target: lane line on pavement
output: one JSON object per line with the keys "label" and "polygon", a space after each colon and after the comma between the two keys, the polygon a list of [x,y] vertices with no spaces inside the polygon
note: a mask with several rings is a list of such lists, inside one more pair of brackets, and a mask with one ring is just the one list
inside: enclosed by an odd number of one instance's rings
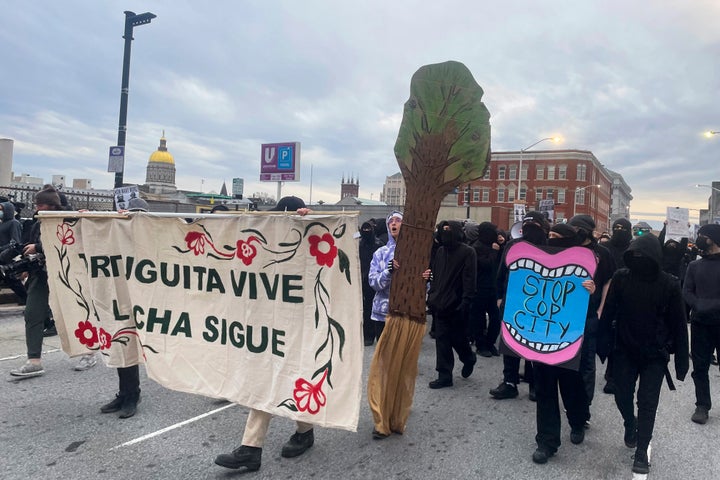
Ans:
{"label": "lane line on pavement", "polygon": [[202,419],[231,407],[239,405],[232,403],[186,420],[164,428],[157,431],[137,438],[111,448],[110,451],[139,443],[167,432]]}
{"label": "lane line on pavement", "polygon": [[[7,357],[1,358],[0,357],[0,361],[13,360],[17,360],[15,359],[26,357],[26,354],[21,354],[17,355]],[[50,349],[52,350],[47,350],[43,351],[43,354],[55,353],[59,351],[61,351],[61,349]]]}

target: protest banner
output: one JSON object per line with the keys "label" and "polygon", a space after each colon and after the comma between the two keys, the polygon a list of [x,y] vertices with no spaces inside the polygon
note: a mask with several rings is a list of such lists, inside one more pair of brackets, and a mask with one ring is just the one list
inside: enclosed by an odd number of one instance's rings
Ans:
{"label": "protest banner", "polygon": [[510,246],[505,256],[505,264],[508,269],[508,281],[502,319],[501,352],[517,356],[531,361],[578,370],[589,298],[589,292],[582,286],[582,282],[592,278],[597,266],[593,252],[589,248],[573,247],[554,253],[545,251],[525,241],[517,241]]}
{"label": "protest banner", "polygon": [[254,214],[199,217],[189,223],[183,218],[143,213],[108,216],[78,213],[77,219],[41,214],[41,229],[50,285],[50,302],[65,353],[73,356],[98,350],[108,366],[119,367],[145,363],[149,377],[168,388],[228,400],[266,412],[322,426],[356,430],[359,410],[363,356],[360,275],[356,240],[352,238],[358,214],[326,216]]}

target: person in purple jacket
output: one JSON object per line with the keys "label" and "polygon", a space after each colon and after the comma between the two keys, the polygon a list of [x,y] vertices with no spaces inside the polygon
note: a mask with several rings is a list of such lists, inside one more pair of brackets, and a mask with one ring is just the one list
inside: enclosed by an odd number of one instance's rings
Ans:
{"label": "person in purple jacket", "polygon": [[388,216],[386,220],[388,232],[388,239],[387,244],[375,251],[370,266],[368,277],[368,281],[375,294],[373,301],[371,319],[375,322],[376,338],[379,339],[385,325],[385,320],[388,313],[389,305],[389,298],[391,279],[393,269],[398,268],[394,255],[397,239],[402,224],[403,214],[398,211],[393,211]]}

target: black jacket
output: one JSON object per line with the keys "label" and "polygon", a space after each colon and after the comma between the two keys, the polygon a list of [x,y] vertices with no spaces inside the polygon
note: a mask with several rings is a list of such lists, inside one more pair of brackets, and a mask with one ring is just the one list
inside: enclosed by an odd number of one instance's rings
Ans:
{"label": "black jacket", "polygon": [[[678,279],[661,270],[662,252],[658,238],[652,235],[635,238],[624,254],[625,268],[617,270],[612,278],[600,323],[600,332],[598,340],[598,354],[603,361],[613,349],[624,352],[628,356],[639,361],[656,360],[669,360],[669,355],[674,354],[676,377],[680,380],[685,379],[689,366],[689,353],[687,328],[684,305]],[[654,267],[654,273],[650,275],[640,275],[633,267],[638,255],[650,259]]]}
{"label": "black jacket", "polygon": [[468,308],[476,293],[476,271],[477,267],[475,250],[471,247],[462,242],[463,235],[461,225],[457,222],[448,222],[456,240],[455,245],[451,248],[442,244],[437,250],[431,262],[432,279],[428,293],[427,303],[433,310],[445,312]]}
{"label": "black jacket", "polygon": [[712,325],[720,325],[720,254],[708,255],[692,262],[688,265],[683,286],[683,297],[691,308],[691,320],[698,323]]}

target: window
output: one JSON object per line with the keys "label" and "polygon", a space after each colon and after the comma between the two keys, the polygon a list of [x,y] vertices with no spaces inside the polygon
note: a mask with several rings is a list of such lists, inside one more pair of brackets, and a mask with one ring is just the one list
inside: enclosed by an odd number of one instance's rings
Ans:
{"label": "window", "polygon": [[508,190],[508,200],[509,202],[513,202],[515,199],[515,189],[514,187],[510,187]]}
{"label": "window", "polygon": [[491,177],[491,168],[490,164],[488,164],[484,175],[483,178],[485,180],[489,180]]}
{"label": "window", "polygon": [[466,204],[470,203],[469,202],[469,196],[470,192],[469,188],[465,188],[463,191],[463,202]]}
{"label": "window", "polygon": [[521,180],[527,180],[528,166],[524,164],[521,173]]}
{"label": "window", "polygon": [[547,189],[546,194],[546,199],[549,200],[554,200],[554,189]]}
{"label": "window", "polygon": [[583,205],[585,202],[585,189],[582,189],[575,192],[575,204],[578,204]]}
{"label": "window", "polygon": [[555,178],[555,166],[549,166],[547,169],[547,180],[554,180]]}
{"label": "window", "polygon": [[499,180],[503,180],[505,179],[506,167],[504,166],[499,166],[498,169],[498,178]]}
{"label": "window", "polygon": [[566,177],[567,170],[567,166],[563,165],[562,164],[559,168],[559,174],[558,176],[559,180],[564,180],[568,177]]}
{"label": "window", "polygon": [[509,179],[511,180],[515,180],[517,175],[517,166],[513,165],[512,164],[509,168]]}
{"label": "window", "polygon": [[582,164],[578,164],[577,167],[577,180],[581,181],[585,181],[586,177],[586,165]]}
{"label": "window", "polygon": [[505,202],[505,189],[503,188],[498,188],[497,193],[497,201],[500,202]]}
{"label": "window", "polygon": [[565,190],[563,189],[559,189],[557,193],[557,203],[565,203]]}
{"label": "window", "polygon": [[489,196],[490,192],[488,188],[483,188],[482,191],[482,202],[486,202],[485,203],[489,202]]}
{"label": "window", "polygon": [[519,193],[519,197],[517,197],[521,200],[526,200],[526,197],[527,191],[526,187],[521,187]]}
{"label": "window", "polygon": [[544,178],[544,167],[542,166],[538,166],[536,170],[536,179],[539,180],[543,180]]}
{"label": "window", "polygon": [[476,188],[474,189],[473,190],[473,202],[479,202],[480,198],[480,189]]}
{"label": "window", "polygon": [[536,191],[536,200],[542,200],[543,198],[543,189],[541,188],[537,188]]}

